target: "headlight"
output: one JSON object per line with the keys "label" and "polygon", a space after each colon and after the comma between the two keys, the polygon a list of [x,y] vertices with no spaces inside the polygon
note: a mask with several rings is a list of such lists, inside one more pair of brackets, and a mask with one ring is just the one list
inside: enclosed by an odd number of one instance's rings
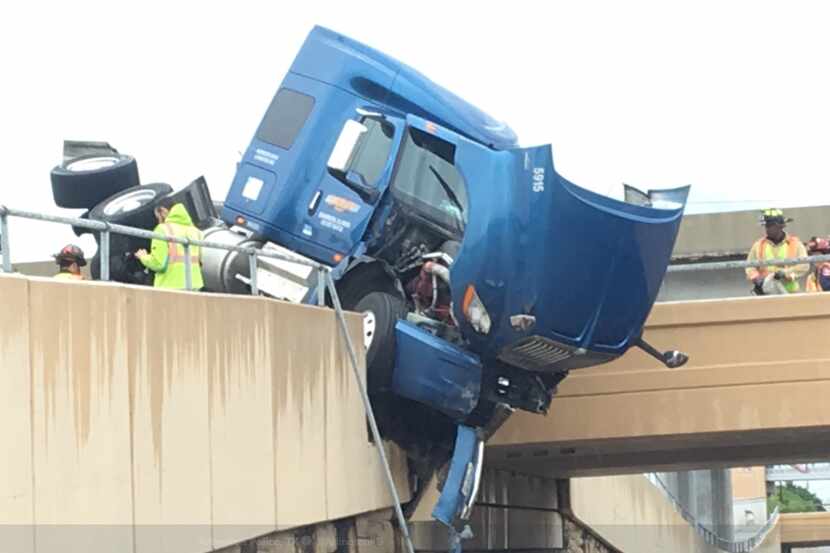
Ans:
{"label": "headlight", "polygon": [[476,332],[487,335],[490,331],[491,325],[491,319],[483,303],[478,296],[473,285],[468,285],[464,295],[462,306],[462,311],[465,317],[472,326]]}

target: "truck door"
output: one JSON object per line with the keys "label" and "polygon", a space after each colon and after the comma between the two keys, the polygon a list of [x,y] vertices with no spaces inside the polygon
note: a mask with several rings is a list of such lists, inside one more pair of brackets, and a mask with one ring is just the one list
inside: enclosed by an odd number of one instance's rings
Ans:
{"label": "truck door", "polygon": [[343,255],[350,253],[362,240],[367,226],[377,203],[386,189],[403,126],[392,118],[371,114],[346,120],[330,153],[321,179],[317,187],[310,191],[301,231],[302,237]]}

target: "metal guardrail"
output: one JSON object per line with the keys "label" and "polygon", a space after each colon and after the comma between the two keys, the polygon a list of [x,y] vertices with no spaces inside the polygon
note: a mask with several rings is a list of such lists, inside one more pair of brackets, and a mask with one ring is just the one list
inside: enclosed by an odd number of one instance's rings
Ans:
{"label": "metal guardrail", "polygon": [[758,261],[730,261],[699,263],[688,263],[671,265],[666,269],[669,273],[713,270],[734,269],[768,266],[786,266],[812,263],[830,261],[830,254],[819,255],[795,258]]}
{"label": "metal guardrail", "polygon": [[[251,273],[250,284],[252,295],[259,295],[256,275],[257,261],[259,257],[277,259],[311,267],[319,272],[318,291],[325,291],[325,280],[322,275],[328,272],[328,267],[314,261],[249,247],[242,247],[202,240],[195,240],[181,237],[169,236],[145,230],[106,222],[44,214],[14,209],[0,205],[0,229],[2,242],[3,262],[2,271],[12,273],[8,218],[15,217],[69,225],[100,232],[100,242],[99,246],[101,271],[101,280],[109,281],[110,253],[109,242],[111,233],[149,239],[155,239],[182,244],[185,250],[184,255],[186,286],[188,290],[192,290],[192,267],[190,253],[190,247],[194,246],[240,252],[248,256]],[[324,294],[318,293],[318,304],[324,304]]]}
{"label": "metal guardrail", "polygon": [[[308,260],[252,248],[246,248],[202,240],[193,240],[177,237],[170,237],[141,229],[99,221],[43,214],[8,208],[0,204],[0,251],[4,252],[3,261],[3,270],[11,273],[11,263],[9,254],[8,217],[17,217],[71,225],[101,232],[102,253],[101,258],[101,280],[109,280],[109,249],[102,246],[108,243],[110,233],[120,234],[142,238],[163,240],[183,244],[185,248],[186,273],[190,271],[189,246],[195,246],[234,251],[248,255],[252,269],[256,267],[256,260],[260,257],[279,259],[311,267],[318,270],[325,270],[324,265]],[[760,267],[772,265],[785,266],[830,261],[830,254],[770,261],[732,261],[676,264],[668,266],[667,273]],[[252,271],[251,293],[257,295],[256,278],[256,271]]]}
{"label": "metal guardrail", "polygon": [[390,492],[395,504],[396,517],[408,552],[414,553],[414,547],[382,440],[364,382],[360,375],[355,348],[347,327],[343,309],[328,267],[312,261],[254,248],[246,248],[202,240],[192,240],[187,238],[173,237],[144,230],[105,222],[50,215],[13,209],[0,204],[0,246],[3,257],[2,272],[12,273],[8,218],[15,217],[64,224],[100,231],[100,244],[101,280],[109,280],[110,233],[180,243],[185,247],[184,258],[187,290],[192,290],[192,272],[190,247],[194,246],[240,252],[249,258],[251,295],[259,295],[256,281],[257,261],[259,257],[278,259],[311,267],[318,271],[317,294],[317,304],[325,307],[325,290],[329,291],[341,332],[345,340],[354,376],[358,385],[366,414]]}
{"label": "metal guardrail", "polygon": [[763,526],[752,536],[744,540],[735,541],[722,538],[715,532],[706,527],[695,518],[672,493],[656,472],[644,475],[665,494],[675,509],[697,532],[708,544],[713,545],[724,551],[731,553],[748,553],[752,551],[763,542],[769,532],[777,522],[779,518],[779,511],[777,507],[769,517]]}

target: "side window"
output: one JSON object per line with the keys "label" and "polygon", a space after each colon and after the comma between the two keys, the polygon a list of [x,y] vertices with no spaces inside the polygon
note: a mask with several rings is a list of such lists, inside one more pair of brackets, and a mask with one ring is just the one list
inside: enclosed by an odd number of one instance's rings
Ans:
{"label": "side window", "polygon": [[365,118],[361,121],[347,120],[333,149],[327,164],[332,174],[338,178],[343,179],[350,173],[360,175],[365,185],[374,186],[380,177],[389,157],[392,147],[394,132],[394,127],[387,122],[371,118]]}
{"label": "side window", "polygon": [[416,210],[424,216],[452,232],[463,232],[467,219],[467,211],[468,201],[465,182],[454,164],[455,150],[454,145],[415,128],[410,128],[405,138],[398,169],[392,187],[393,193],[398,200]]}
{"label": "side window", "polygon": [[314,105],[315,101],[313,97],[290,89],[283,88],[279,90],[273,99],[256,134],[257,139],[274,145],[287,150],[291,148],[295,139],[304,125]]}

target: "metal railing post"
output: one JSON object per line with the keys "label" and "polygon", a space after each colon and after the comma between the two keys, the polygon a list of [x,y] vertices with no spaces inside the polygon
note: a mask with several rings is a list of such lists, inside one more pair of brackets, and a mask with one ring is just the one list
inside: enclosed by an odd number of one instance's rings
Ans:
{"label": "metal railing post", "polygon": [[326,288],[327,274],[325,268],[321,266],[318,269],[318,276],[317,283],[318,281],[317,294],[317,302],[318,306],[325,306],[325,298]]}
{"label": "metal railing post", "polygon": [[100,244],[99,248],[100,254],[100,279],[104,281],[110,281],[110,235],[109,226],[107,223],[107,229],[101,232],[100,237]]}
{"label": "metal railing post", "polygon": [[250,282],[251,294],[255,296],[259,294],[257,276],[257,258],[256,251],[252,250],[248,257],[249,261]]}
{"label": "metal railing post", "polygon": [[396,516],[408,553],[414,553],[414,548],[406,520],[401,507],[401,503],[374,414],[364,380],[360,375],[355,348],[350,335],[340,301],[335,288],[333,280],[328,272],[324,272],[324,282],[329,291],[341,332],[345,340],[355,379],[356,379],[372,434],[385,474],[388,486],[393,499]]}
{"label": "metal railing post", "polygon": [[189,239],[183,244],[184,248],[184,252],[185,274],[185,282],[186,290],[192,290],[192,267],[190,255],[191,255],[191,248]]}
{"label": "metal railing post", "polygon": [[12,273],[12,268],[10,252],[10,243],[8,231],[8,212],[5,206],[0,206],[0,248],[3,258],[3,272]]}

